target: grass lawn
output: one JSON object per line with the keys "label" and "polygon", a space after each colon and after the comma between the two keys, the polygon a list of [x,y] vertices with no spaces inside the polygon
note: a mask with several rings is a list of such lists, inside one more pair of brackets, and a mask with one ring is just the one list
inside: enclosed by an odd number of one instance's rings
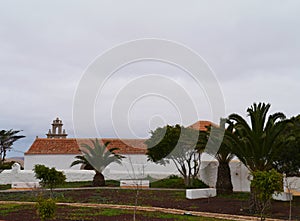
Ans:
{"label": "grass lawn", "polygon": [[[229,195],[219,195],[216,197],[205,199],[190,200],[186,199],[184,190],[139,190],[137,206],[144,206],[179,209],[185,211],[193,211],[230,214],[239,215],[252,215],[247,212],[248,205],[249,193],[236,193]],[[57,202],[79,203],[90,204],[88,203],[103,204],[126,205],[135,205],[136,190],[132,189],[87,189],[83,190],[63,190],[53,192]],[[35,202],[39,195],[49,196],[49,191],[25,191],[23,192],[0,192],[0,201],[20,201]],[[274,201],[271,208],[272,210],[268,212],[268,216],[272,218],[288,218],[289,202],[276,202]],[[292,203],[293,207],[292,210],[294,220],[300,220],[300,197],[294,197]],[[4,209],[2,204],[0,210],[6,213],[12,214],[14,210],[18,208],[15,204]],[[79,209],[74,207],[72,210],[68,209],[67,214],[74,213]],[[95,211],[95,213],[103,210],[97,209],[88,211]],[[126,213],[132,213],[129,211],[124,210],[122,216]],[[0,212],[0,219],[6,219],[2,217]],[[183,216],[186,221],[188,216]],[[145,220],[143,215],[143,218],[137,220]],[[79,214],[73,216],[80,216],[80,212]],[[176,218],[175,220],[180,220],[180,218]],[[140,213],[144,215],[144,211]],[[161,214],[165,216],[169,214]]]}
{"label": "grass lawn", "polygon": [[[116,209],[105,209],[82,207],[58,206],[56,215],[55,220],[100,220],[105,217],[109,217],[113,220],[122,220],[122,218],[127,218],[133,217],[133,211]],[[3,204],[2,206],[0,203],[0,218],[3,219],[13,216],[18,220],[39,220],[38,216],[36,215],[36,211],[34,205]],[[178,215],[162,213],[158,212],[145,212],[137,211],[136,215],[138,220],[151,220],[154,218],[157,220],[176,220],[199,221],[222,221],[222,219],[211,218],[182,215]]]}
{"label": "grass lawn", "polygon": [[[152,182],[150,187],[163,189],[156,190],[151,188],[146,190],[142,189],[138,191],[134,189],[110,188],[97,188],[70,190],[72,189],[54,190],[54,196],[57,202],[72,203],[84,203],[124,205],[135,205],[137,195],[138,196],[137,205],[142,206],[179,209],[183,211],[187,211],[219,213],[239,215],[251,215],[249,212],[249,193],[240,192],[227,195],[219,195],[214,198],[190,200],[186,199],[184,185],[182,179],[175,177]],[[48,197],[50,192],[40,189],[30,191],[0,192],[0,201],[20,201],[35,202],[40,195]],[[288,217],[289,206],[289,202],[282,202],[274,201],[267,215],[273,218],[284,218]],[[293,219],[300,220],[300,197],[294,197],[292,204]],[[99,214],[97,218],[90,220],[96,220],[105,213],[115,213],[115,210],[94,209],[88,208],[81,208],[81,209],[93,214],[87,215],[90,216]],[[15,205],[11,205],[4,209],[2,204],[0,210],[0,219],[6,219],[2,216],[8,216],[16,210],[22,209]],[[91,182],[74,182],[65,184],[59,188],[66,188],[87,187],[91,186]],[[67,210],[67,214],[74,214],[73,221],[82,214],[86,215],[85,212],[80,214],[80,208],[67,208],[60,206],[59,213],[65,214],[60,210],[64,209]],[[122,210],[121,216],[129,216],[128,220],[132,220],[132,215],[130,211]],[[107,185],[119,187],[119,182],[113,181],[107,181]],[[183,216],[182,220],[194,220],[195,217]],[[161,220],[168,220],[169,214],[159,214],[166,218]],[[145,213],[141,211],[142,218],[136,220],[145,220]],[[200,187],[205,187],[200,181],[196,185]],[[2,185],[1,188],[4,189],[11,185]],[[181,220],[180,216],[175,218],[170,220]],[[163,188],[172,188],[175,190],[167,190]],[[195,220],[201,220],[198,216]],[[210,220],[205,217],[203,220]],[[124,220],[122,219],[111,219],[114,220]],[[154,215],[151,212],[149,216]],[[101,214],[97,213],[101,210]],[[64,220],[59,218],[58,220]],[[66,220],[72,220],[72,218]]]}
{"label": "grass lawn", "polygon": [[[66,182],[63,184],[57,187],[58,188],[71,188],[88,187],[92,187],[92,181],[81,181],[79,182]],[[104,186],[111,187],[118,187],[120,186],[120,182],[119,181],[111,180],[106,180],[105,183],[106,185]]]}
{"label": "grass lawn", "polygon": [[[155,188],[171,188],[182,189],[186,189],[184,182],[185,181],[181,178],[175,176],[173,177],[172,177],[155,181],[150,184],[150,187]],[[192,188],[207,188],[208,186],[200,180],[199,181],[198,179],[194,181],[194,187]]]}
{"label": "grass lawn", "polygon": [[0,190],[4,190],[12,188],[11,187],[11,185],[10,184],[6,184],[4,185],[0,185]]}
{"label": "grass lawn", "polygon": [[[63,184],[56,187],[58,188],[73,188],[88,187],[92,187],[92,181],[81,181],[79,182],[66,182]],[[119,181],[111,180],[107,180],[106,182],[106,186],[109,187],[118,187],[120,186],[120,182]],[[10,184],[6,184],[4,185],[0,185],[0,190],[4,190],[11,189],[11,185]]]}
{"label": "grass lawn", "polygon": [[[176,176],[174,176],[169,178],[158,180],[154,180],[150,178],[151,184],[150,182],[150,187],[155,188],[171,188],[182,189],[186,189],[183,179]],[[57,186],[57,188],[73,188],[88,187],[92,187],[92,181],[82,181],[80,182],[67,182],[61,185]],[[120,182],[115,180],[106,180],[106,186],[109,187],[118,187],[120,186]],[[195,180],[194,183],[194,188],[207,188],[208,186],[201,181],[199,180]],[[11,187],[10,183],[6,185],[0,185],[0,190],[4,190],[12,188]]]}

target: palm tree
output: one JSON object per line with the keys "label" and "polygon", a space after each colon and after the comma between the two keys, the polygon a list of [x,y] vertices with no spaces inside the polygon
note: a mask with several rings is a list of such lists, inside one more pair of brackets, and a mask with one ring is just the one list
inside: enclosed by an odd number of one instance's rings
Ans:
{"label": "palm tree", "polygon": [[12,148],[13,143],[18,140],[25,137],[26,136],[20,135],[16,135],[22,130],[15,130],[9,129],[11,130],[1,130],[0,133],[0,165],[2,165],[4,163],[6,156],[7,151],[11,150]]}
{"label": "palm tree", "polygon": [[229,163],[233,158],[234,156],[231,151],[231,147],[234,143],[230,142],[230,139],[227,138],[233,135],[233,124],[229,124],[229,125],[226,129],[225,127],[226,119],[221,118],[220,123],[220,128],[217,128],[221,131],[221,135],[218,139],[222,139],[222,134],[224,134],[224,136],[219,149],[215,157],[217,160],[219,164],[217,174],[217,180],[216,185],[217,193],[220,194],[225,194],[223,193],[229,194],[233,192],[233,187],[231,177],[231,173]]}
{"label": "palm tree", "polygon": [[[219,164],[218,168],[217,175],[216,189],[218,194],[225,194],[223,193],[229,194],[233,192],[233,187],[231,179],[231,174],[230,170],[229,163],[234,156],[231,152],[231,145],[235,145],[230,139],[233,132],[233,124],[226,119],[222,118],[220,120],[220,126],[211,126],[207,127],[207,131],[200,131],[200,138],[202,146],[200,147],[203,149],[208,146],[208,149],[207,153],[213,156],[217,160]],[[229,123],[229,127],[225,128],[225,122]],[[199,152],[199,147],[198,150]]]}
{"label": "palm tree", "polygon": [[78,160],[76,160],[70,165],[71,167],[78,164],[82,164],[85,165],[85,168],[90,169],[94,169],[96,173],[93,179],[93,186],[104,186],[105,184],[105,179],[102,173],[105,168],[110,164],[114,162],[115,163],[121,164],[121,160],[125,157],[118,154],[114,152],[118,150],[118,148],[112,148],[108,149],[109,142],[104,143],[104,145],[101,145],[98,140],[99,139],[91,140],[91,141],[93,145],[93,149],[92,147],[85,143],[81,144],[82,149],[81,149],[84,154],[85,155],[81,155],[74,157]]}
{"label": "palm tree", "polygon": [[285,115],[280,112],[270,115],[267,120],[267,114],[270,108],[270,104],[260,103],[258,104],[254,103],[251,107],[247,109],[248,114],[250,118],[251,124],[250,126],[240,115],[236,114],[231,114],[228,119],[233,123],[235,131],[236,137],[237,138],[231,137],[231,140],[236,144],[231,147],[232,153],[237,156],[242,163],[251,171],[263,171],[272,169],[273,164],[273,160],[278,149],[279,149],[284,145],[284,141],[278,138],[284,131],[287,126],[288,121],[285,120]]}
{"label": "palm tree", "polygon": [[[267,119],[267,114],[270,108],[270,104],[260,103],[258,104],[254,103],[251,107],[247,109],[251,124],[249,125],[239,114],[231,114],[228,119],[233,123],[235,131],[233,136],[229,136],[229,138],[232,142],[231,149],[232,153],[237,156],[242,163],[252,172],[261,171],[267,171],[272,169],[274,160],[278,152],[285,144],[284,140],[280,138],[288,124],[284,114],[280,112],[270,115]],[[250,211],[255,212],[260,211],[261,204],[257,199],[257,191],[251,187]]]}

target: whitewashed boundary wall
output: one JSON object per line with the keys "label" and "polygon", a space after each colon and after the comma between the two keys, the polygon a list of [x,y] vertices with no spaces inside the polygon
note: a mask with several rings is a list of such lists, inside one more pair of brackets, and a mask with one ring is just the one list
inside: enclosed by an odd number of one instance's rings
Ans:
{"label": "whitewashed boundary wall", "polygon": [[[0,174],[0,184],[10,184],[13,182],[37,182],[40,181],[36,179],[35,176],[34,172],[31,170],[20,170],[20,165],[18,164],[14,164],[11,170],[3,170]],[[63,170],[63,171],[66,176],[66,180],[67,182],[80,181],[89,181],[93,179],[95,173],[94,171],[84,170]]]}
{"label": "whitewashed boundary wall", "polygon": [[[164,168],[159,165],[151,165],[150,167],[146,168],[141,164],[139,169],[138,164],[134,165],[135,171],[130,170],[130,165],[128,164],[127,170],[120,170],[119,165],[115,165],[111,164],[110,167],[106,168],[103,173],[106,179],[113,179],[117,180],[126,179],[143,179],[148,177],[146,176],[150,176],[154,178],[159,179],[166,177],[172,174],[179,175],[178,171]],[[233,186],[233,191],[250,191],[250,176],[249,172],[245,166],[239,161],[234,160],[230,162],[231,175]],[[13,182],[35,182],[39,181],[36,179],[32,170],[21,170],[20,165],[16,163],[13,166],[11,170],[3,170],[0,174],[0,184],[10,184]],[[210,188],[215,188],[217,176],[218,161],[203,161],[201,164],[200,177]],[[59,171],[63,171],[67,178],[67,182],[82,181],[92,181],[95,172],[90,170],[76,170],[66,169]],[[291,190],[300,191],[300,177],[288,177],[287,179]]]}

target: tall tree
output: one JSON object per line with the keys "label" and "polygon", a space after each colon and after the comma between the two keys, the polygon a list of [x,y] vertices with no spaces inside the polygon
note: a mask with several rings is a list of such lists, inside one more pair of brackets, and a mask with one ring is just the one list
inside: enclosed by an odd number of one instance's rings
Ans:
{"label": "tall tree", "polygon": [[148,159],[156,163],[160,164],[165,165],[171,161],[174,163],[179,173],[183,176],[186,186],[189,187],[193,186],[193,180],[196,179],[200,169],[201,155],[201,151],[197,151],[197,147],[200,146],[199,137],[199,131],[189,128],[185,128],[177,124],[178,125],[172,126],[168,125],[162,128],[158,128],[154,131],[151,131],[151,137],[145,142],[148,148]]}
{"label": "tall tree", "polygon": [[231,173],[229,163],[233,158],[234,156],[231,151],[231,145],[233,145],[233,143],[228,140],[228,136],[232,136],[233,134],[233,124],[228,124],[230,125],[226,128],[225,129],[226,119],[221,119],[220,122],[220,127],[215,129],[220,131],[221,132],[215,134],[219,134],[219,136],[215,138],[218,139],[223,139],[221,143],[220,147],[215,157],[217,160],[219,164],[217,174],[217,180],[216,185],[217,193],[220,194],[226,193],[229,194],[233,192],[233,187],[231,177]]}
{"label": "tall tree", "polygon": [[285,142],[281,139],[277,139],[281,136],[288,125],[288,121],[285,120],[285,115],[280,112],[270,115],[267,119],[267,114],[270,108],[270,104],[260,103],[258,104],[254,103],[247,111],[251,123],[250,126],[244,118],[237,114],[231,114],[228,119],[233,123],[237,139],[231,136],[231,140],[236,144],[231,147],[232,153],[236,155],[243,164],[251,171],[263,171],[272,169],[274,160],[276,156],[277,150],[284,146]]}
{"label": "tall tree", "polygon": [[[288,121],[285,120],[285,115],[280,112],[268,116],[268,112],[270,108],[270,104],[261,103],[257,104],[255,103],[247,109],[248,116],[250,117],[250,125],[239,114],[231,114],[228,119],[234,124],[235,136],[230,137],[233,143],[231,150],[248,169],[253,173],[257,171],[268,171],[272,169],[274,161],[279,150],[283,147],[285,142],[280,138],[284,131],[288,125]],[[251,188],[250,210],[253,212],[258,212],[261,207],[256,197],[259,193],[253,188]],[[255,175],[252,179],[256,179]]]}
{"label": "tall tree", "polygon": [[12,148],[14,142],[20,139],[26,137],[22,135],[16,135],[22,130],[15,130],[11,129],[9,130],[1,130],[0,133],[0,165],[4,163],[6,156],[8,150],[9,152]]}
{"label": "tall tree", "polygon": [[289,124],[281,136],[280,139],[281,139],[286,143],[281,147],[283,148],[278,149],[276,154],[275,157],[274,164],[274,168],[278,171],[282,173],[284,173],[288,176],[299,176],[300,174],[300,115],[291,118]]}
{"label": "tall tree", "polygon": [[[200,138],[203,142],[204,147],[202,145],[202,149],[209,146],[213,151],[207,151],[207,153],[213,156],[218,162],[217,178],[216,185],[217,193],[220,194],[225,194],[223,193],[229,194],[233,192],[233,187],[231,179],[231,173],[229,163],[234,156],[231,152],[231,146],[236,144],[232,143],[230,138],[234,135],[233,128],[233,124],[225,118],[220,118],[220,126],[216,126],[210,125],[212,126],[207,127],[207,131],[200,131]],[[226,129],[226,121],[229,125]]]}
{"label": "tall tree", "polygon": [[104,145],[100,144],[98,139],[94,139],[96,140],[91,140],[93,147],[92,147],[85,143],[81,144],[83,155],[76,156],[76,160],[72,162],[71,167],[75,165],[82,164],[86,166],[88,168],[92,168],[94,169],[96,173],[93,179],[93,186],[104,186],[105,184],[105,179],[102,173],[105,168],[110,164],[112,163],[116,163],[121,164],[121,160],[125,157],[114,152],[118,150],[118,148],[112,148],[108,149],[109,142],[104,143]]}

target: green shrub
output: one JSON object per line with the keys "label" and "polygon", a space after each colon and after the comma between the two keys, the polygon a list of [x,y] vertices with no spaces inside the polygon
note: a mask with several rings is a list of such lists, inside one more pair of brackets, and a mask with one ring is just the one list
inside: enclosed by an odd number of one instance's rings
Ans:
{"label": "green shrub", "polygon": [[263,201],[266,201],[272,198],[272,194],[276,191],[282,191],[283,187],[283,178],[282,174],[279,173],[275,170],[273,169],[269,171],[256,171],[252,173],[253,177],[253,179],[251,182],[251,188],[253,188],[256,193],[258,198]]}
{"label": "green shrub", "polygon": [[59,171],[57,171],[54,167],[52,168],[51,169],[43,165],[35,165],[33,170],[35,173],[35,177],[40,180],[40,183],[42,187],[46,188],[50,188],[51,197],[53,194],[53,188],[55,188],[57,186],[65,183],[66,177],[63,172]]}
{"label": "green shrub", "polygon": [[51,219],[55,217],[56,209],[56,202],[55,200],[51,198],[47,199],[40,197],[36,204],[37,214],[41,219],[43,221],[47,219]]}
{"label": "green shrub", "polygon": [[282,191],[283,187],[283,175],[277,172],[276,170],[272,169],[273,170],[265,171],[258,171],[252,172],[253,178],[251,182],[251,188],[254,192],[254,196],[256,201],[257,201],[257,210],[260,211],[261,217],[261,219],[263,219],[265,210],[270,203],[272,198],[272,193],[273,195],[275,191]]}
{"label": "green shrub", "polygon": [[[156,181],[151,183],[151,187],[154,188],[173,188],[182,189],[186,189],[186,186],[184,182],[184,179],[179,177],[170,177],[168,178]],[[193,188],[207,188],[208,186],[200,180],[199,179],[195,179],[194,181],[193,179]]]}

